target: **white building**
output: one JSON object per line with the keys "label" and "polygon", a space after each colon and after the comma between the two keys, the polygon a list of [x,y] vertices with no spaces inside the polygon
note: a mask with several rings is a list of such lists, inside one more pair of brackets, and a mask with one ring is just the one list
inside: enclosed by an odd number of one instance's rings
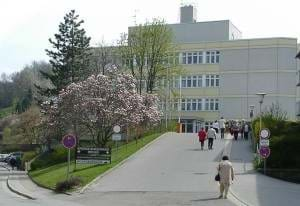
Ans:
{"label": "white building", "polygon": [[263,108],[278,103],[287,114],[290,120],[296,120],[299,113],[300,103],[300,96],[296,86],[299,82],[298,72],[299,68],[297,61],[295,57],[298,50],[297,39],[284,37],[256,39],[242,39],[242,33],[228,20],[204,22],[196,22],[196,16],[195,9],[191,6],[185,6],[181,8],[181,22],[177,24],[169,24],[173,31],[175,37],[174,42],[179,45],[180,61],[187,74],[177,79],[182,83],[173,83],[182,87],[177,89],[181,91],[181,99],[174,99],[172,102],[173,107],[176,111],[171,115],[175,118],[180,118],[183,125],[184,132],[194,132],[198,131],[200,126],[207,125],[223,116],[226,119],[249,119],[250,109],[250,105],[254,105],[254,116],[258,115],[259,111],[259,101],[256,93],[263,92],[267,94],[264,99]]}

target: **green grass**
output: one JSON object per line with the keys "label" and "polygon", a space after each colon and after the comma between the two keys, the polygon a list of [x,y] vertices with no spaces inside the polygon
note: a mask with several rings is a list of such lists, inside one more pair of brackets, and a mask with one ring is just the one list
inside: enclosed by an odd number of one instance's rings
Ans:
{"label": "green grass", "polygon": [[11,107],[7,107],[7,108],[0,109],[0,118],[4,118],[4,117],[8,116],[13,113],[14,109],[14,108],[12,105]]}
{"label": "green grass", "polygon": [[[99,165],[77,164],[76,170],[74,170],[74,161],[69,168],[71,172],[69,176],[80,177],[82,181],[82,186],[86,185],[98,176],[111,168],[112,168],[125,159],[161,135],[161,133],[157,133],[145,137],[139,140],[137,144],[133,141],[126,145],[123,145],[117,149],[113,149],[112,154],[112,163],[104,165]],[[33,171],[29,173],[33,180],[43,186],[53,189],[55,188],[56,183],[62,181],[66,179],[67,163],[61,163],[47,168]]]}

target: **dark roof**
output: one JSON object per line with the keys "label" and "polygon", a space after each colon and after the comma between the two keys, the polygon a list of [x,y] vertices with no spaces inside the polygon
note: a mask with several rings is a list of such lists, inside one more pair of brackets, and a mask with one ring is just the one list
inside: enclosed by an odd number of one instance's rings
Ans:
{"label": "dark roof", "polygon": [[300,50],[299,52],[296,56],[296,58],[299,58],[300,60]]}

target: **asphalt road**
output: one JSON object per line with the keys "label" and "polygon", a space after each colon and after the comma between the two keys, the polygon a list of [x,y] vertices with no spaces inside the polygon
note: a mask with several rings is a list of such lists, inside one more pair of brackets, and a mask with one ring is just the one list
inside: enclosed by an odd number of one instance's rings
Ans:
{"label": "asphalt road", "polygon": [[[216,205],[228,206],[235,205],[230,200],[218,199],[218,186],[214,179],[217,165],[223,153],[224,146],[228,140],[222,140],[218,139],[215,141],[213,150],[200,150],[200,145],[195,134],[186,134],[168,133],[159,139],[146,149],[135,155],[124,164],[96,182],[81,195],[71,197],[75,202],[87,205],[133,206],[172,205],[201,205],[205,206]],[[207,141],[205,146],[207,147]]]}

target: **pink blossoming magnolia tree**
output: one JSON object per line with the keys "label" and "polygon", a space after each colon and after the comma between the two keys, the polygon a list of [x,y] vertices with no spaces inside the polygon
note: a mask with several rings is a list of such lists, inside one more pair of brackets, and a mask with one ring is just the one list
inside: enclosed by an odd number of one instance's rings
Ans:
{"label": "pink blossoming magnolia tree", "polygon": [[118,72],[116,68],[110,68],[106,75],[99,74],[98,76],[93,75],[84,81],[70,84],[66,89],[61,91],[58,97],[57,106],[51,107],[53,111],[50,111],[53,122],[62,122],[67,127],[73,127],[72,130],[76,132],[79,127],[85,129],[93,139],[96,146],[105,146],[113,133],[112,129],[114,125],[119,125],[123,128],[135,126],[142,124],[154,124],[160,120],[160,113],[157,107],[157,96],[146,94],[139,95],[136,90],[135,81],[132,75]]}

